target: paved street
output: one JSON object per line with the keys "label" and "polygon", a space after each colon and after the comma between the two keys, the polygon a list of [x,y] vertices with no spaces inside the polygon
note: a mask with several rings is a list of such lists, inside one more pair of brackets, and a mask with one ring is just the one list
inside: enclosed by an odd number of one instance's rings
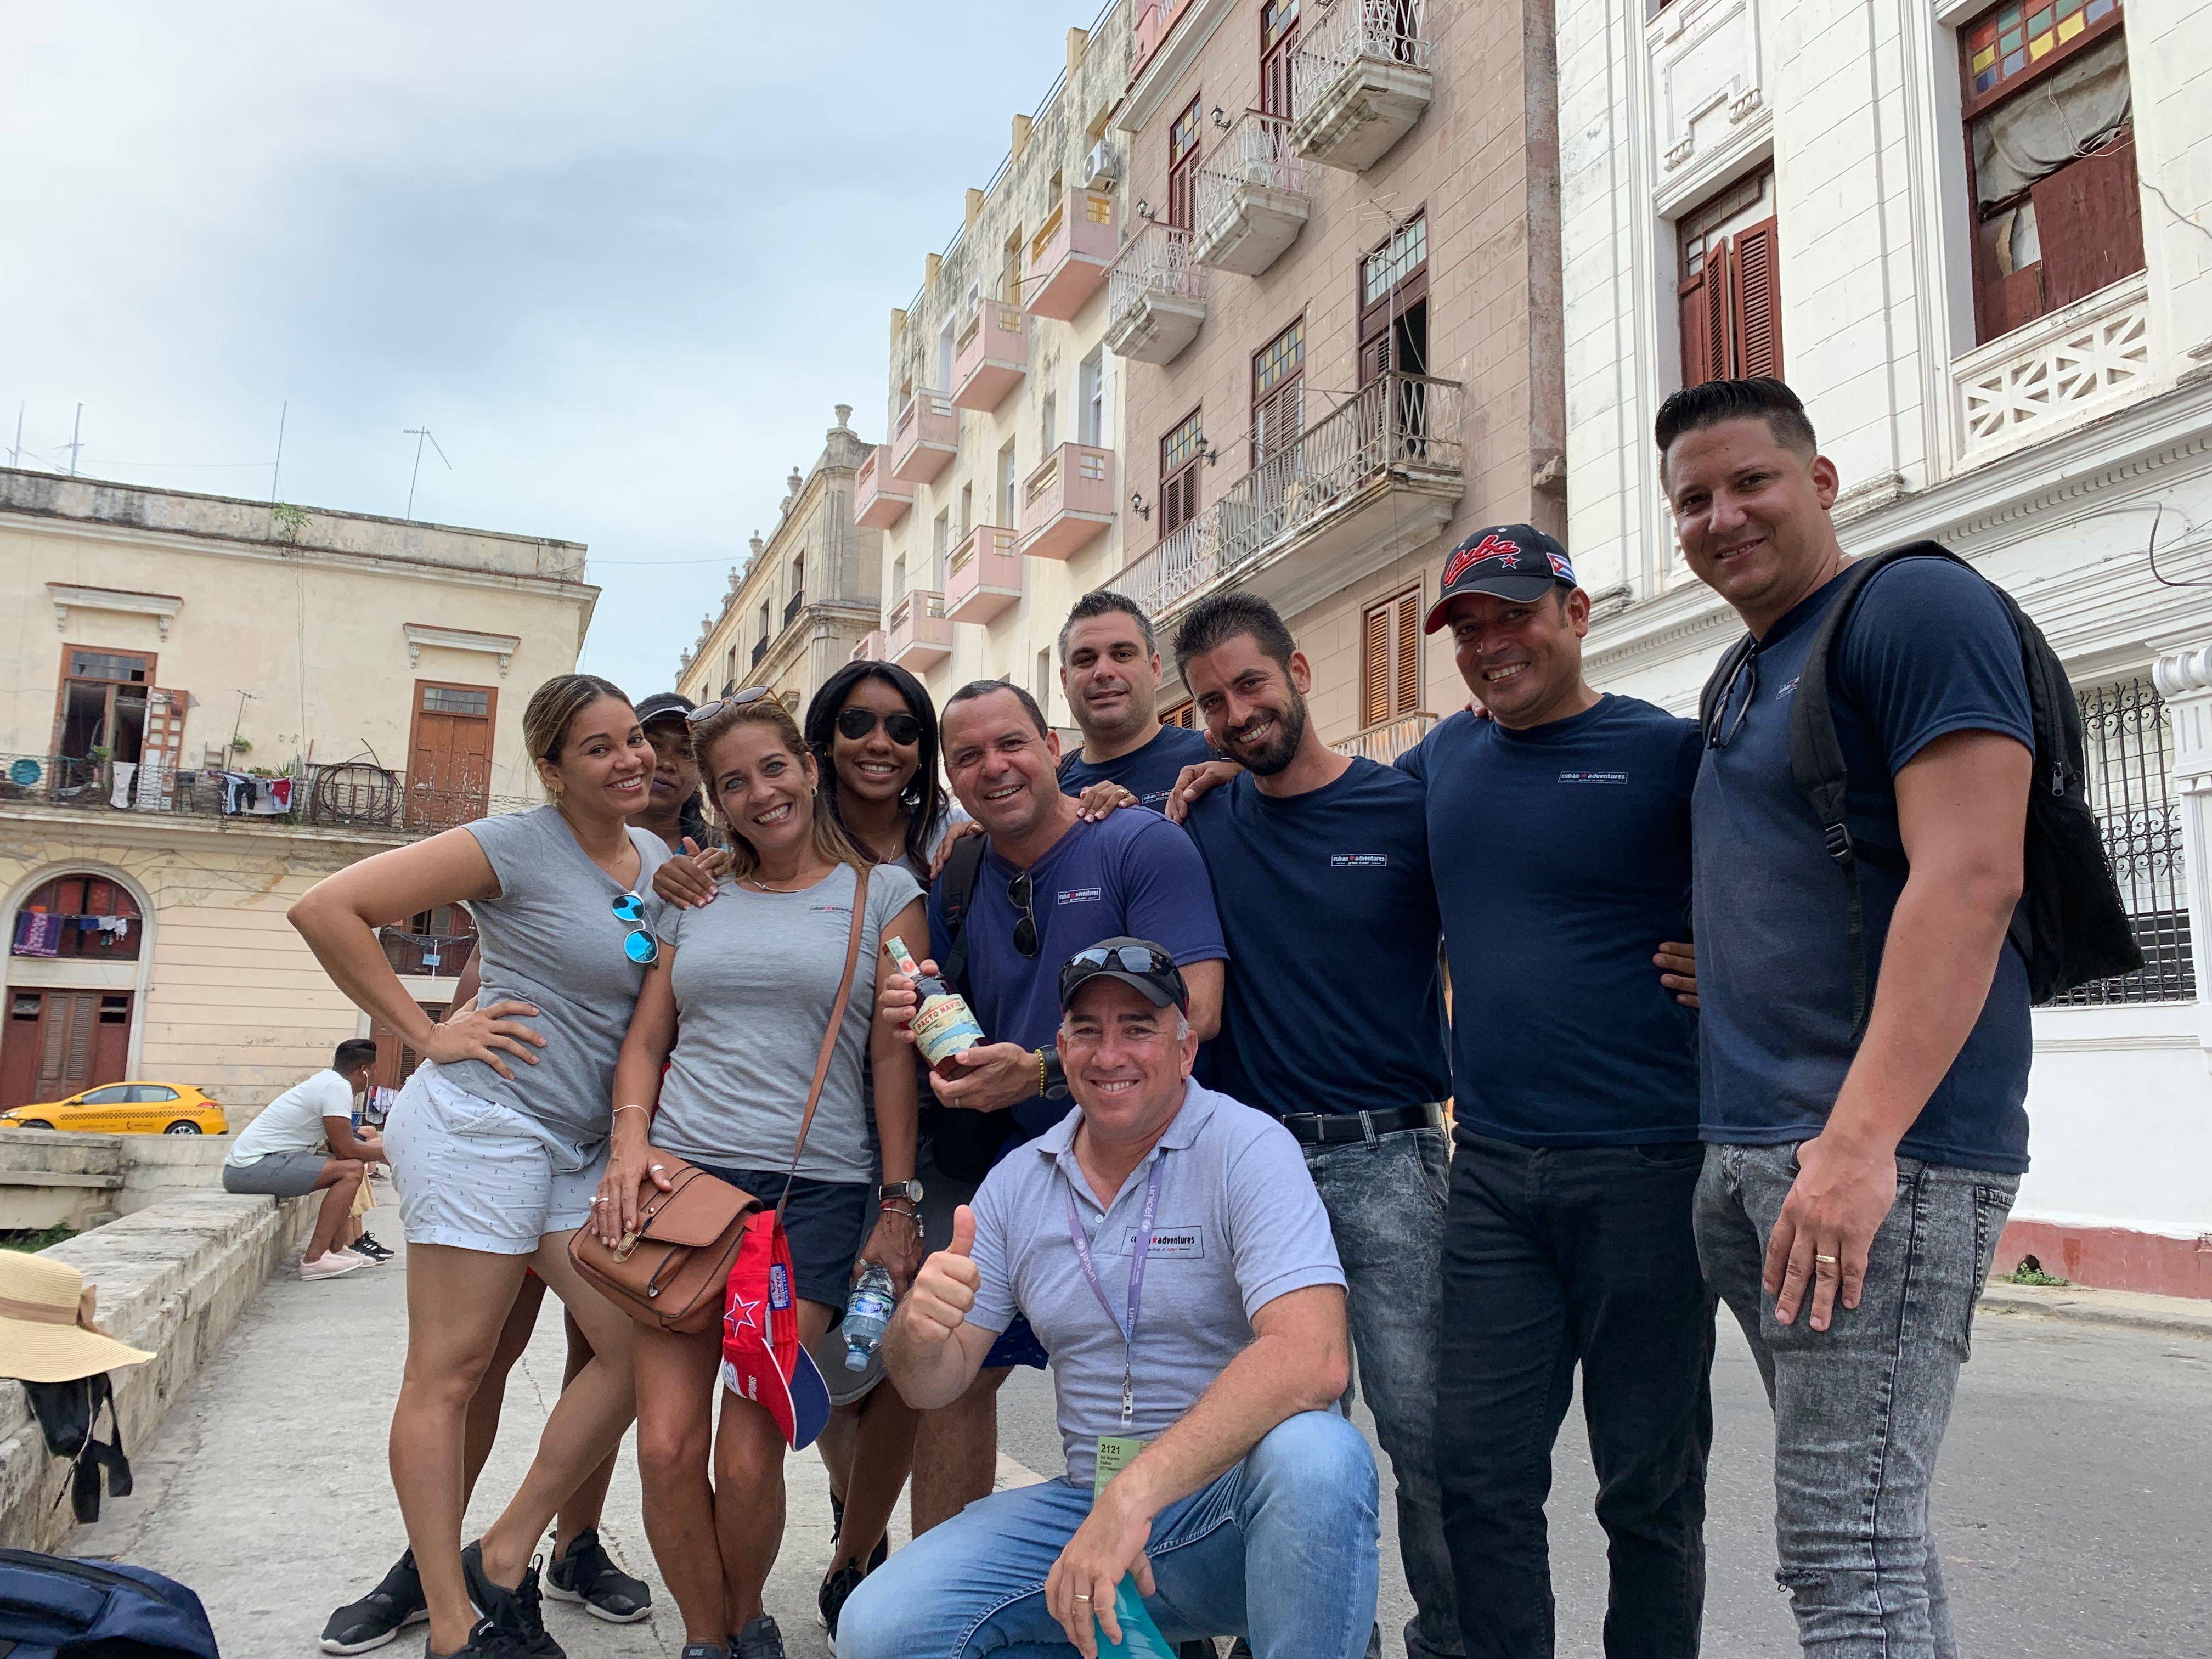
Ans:
{"label": "paved street", "polygon": [[[2212,1654],[2212,1576],[2203,1546],[2212,1520],[2212,1341],[2057,1322],[2030,1314],[1984,1314],[1943,1465],[1938,1516],[1964,1650],[1976,1659],[2057,1659],[2089,1654],[2173,1658]],[[276,1279],[151,1445],[133,1448],[139,1491],[76,1538],[75,1552],[138,1560],[190,1583],[207,1601],[228,1659],[292,1659],[308,1651],[331,1607],[364,1590],[402,1546],[384,1465],[385,1429],[401,1362],[404,1282],[398,1263],[315,1285]],[[1715,1383],[1719,1425],[1711,1501],[1708,1654],[1724,1659],[1794,1653],[1787,1607],[1771,1582],[1766,1410],[1741,1339],[1725,1321]],[[1554,1530],[1562,1656],[1596,1659],[1602,1606],[1602,1538],[1588,1516],[1593,1484],[1573,1418],[1560,1447]],[[611,1626],[549,1603],[549,1623],[577,1659],[673,1654],[682,1641],[638,1527],[635,1466],[626,1458],[611,1501],[606,1536],[618,1561],[653,1583],[661,1613],[638,1626]],[[795,1659],[822,1654],[811,1598],[829,1546],[826,1484],[811,1451],[791,1461],[790,1529],[770,1596]],[[561,1374],[559,1324],[550,1312],[509,1389],[507,1431],[483,1486],[478,1525],[518,1479]],[[1008,1386],[1002,1447],[1012,1461],[1047,1472],[1060,1467],[1048,1386],[1025,1372]],[[1394,1630],[1409,1609],[1387,1536],[1383,1624]],[[1027,1478],[1014,1462],[1001,1461],[1005,1478]],[[391,1650],[414,1652],[419,1629]]]}

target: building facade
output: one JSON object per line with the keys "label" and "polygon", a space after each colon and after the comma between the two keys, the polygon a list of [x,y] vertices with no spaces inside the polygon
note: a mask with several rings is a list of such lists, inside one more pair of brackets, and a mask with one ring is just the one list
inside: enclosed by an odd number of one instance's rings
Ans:
{"label": "building facade", "polygon": [[796,716],[815,690],[878,625],[881,533],[855,521],[856,483],[875,452],[849,427],[850,406],[840,404],[823,449],[806,475],[793,468],[777,523],[765,541],[755,532],[746,563],[732,568],[719,613],[702,617],[700,635],[681,659],[676,688],[699,703],[740,686],[770,685]]}
{"label": "building facade", "polygon": [[1113,580],[1168,629],[1198,599],[1234,585],[1264,594],[1282,611],[1316,669],[1312,714],[1329,740],[1387,759],[1464,698],[1445,641],[1419,633],[1443,550],[1473,527],[1516,520],[1564,530],[1556,160],[1547,7],[1443,5],[1400,0],[1155,0],[1138,15],[1131,77],[1113,130],[1129,148],[1127,233],[1107,280],[1107,345],[1127,360],[1124,427],[1129,560]]}
{"label": "building facade", "polygon": [[1705,674],[1738,624],[1680,562],[1650,439],[1658,402],[1678,386],[1728,374],[1781,374],[1803,398],[1844,483],[1836,522],[1851,552],[1931,538],[1970,559],[2034,615],[2071,669],[2089,729],[2093,792],[2148,963],[2143,971],[2036,1012],[2033,1158],[2001,1267],[2033,1252],[2048,1270],[2089,1284],[2212,1295],[2212,1017],[2206,998],[2212,863],[2212,8],[2201,0],[1875,0],[1844,7],[1793,0],[1561,0],[1557,18],[1565,313],[1568,542],[1597,608],[1587,658],[1594,683],[1689,713]]}
{"label": "building facade", "polygon": [[[0,870],[10,933],[0,1054],[0,1104],[48,1100],[118,1079],[166,1079],[203,1087],[243,1118],[368,1028],[285,921],[286,908],[322,875],[375,851],[543,796],[521,739],[521,712],[539,682],[574,668],[599,591],[585,581],[585,548],[572,543],[0,469],[0,650],[11,667],[0,696]],[[385,948],[420,1001],[443,1008],[471,928],[465,914],[434,914],[389,931]],[[392,1081],[413,1059],[386,1042],[382,1078]]]}
{"label": "building facade", "polygon": [[1108,128],[1125,87],[1133,40],[1129,0],[1113,0],[1091,28],[1067,32],[1066,72],[1034,114],[1014,116],[1009,155],[987,188],[968,191],[963,226],[943,252],[927,255],[921,291],[890,319],[889,441],[874,453],[860,482],[860,522],[882,527],[884,633],[860,653],[886,657],[916,673],[940,700],[956,686],[980,678],[1009,678],[1030,690],[1055,722],[1067,721],[1053,646],[1073,599],[1108,580],[1123,563],[1127,489],[1117,436],[1121,389],[1117,362],[1105,349],[1105,274],[1127,219],[1122,149]]}

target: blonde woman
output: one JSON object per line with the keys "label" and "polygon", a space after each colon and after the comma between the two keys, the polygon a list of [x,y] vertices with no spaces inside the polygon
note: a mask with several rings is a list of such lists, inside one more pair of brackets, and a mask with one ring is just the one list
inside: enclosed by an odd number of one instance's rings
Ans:
{"label": "blonde woman", "polygon": [[[426,1057],[394,1104],[386,1134],[408,1247],[409,1350],[390,1433],[390,1467],[411,1549],[379,1589],[413,1594],[428,1607],[429,1659],[556,1659],[560,1650],[544,1632],[532,1552],[559,1505],[618,1442],[632,1416],[631,1321],[576,1275],[566,1253],[569,1236],[585,1220],[606,1158],[614,1062],[659,949],[641,924],[645,891],[667,848],[630,822],[647,805],[654,757],[628,697],[603,678],[566,674],[540,686],[524,713],[525,738],[551,804],[483,820],[368,859],[324,880],[291,908],[290,918],[343,992]],[[465,1421],[526,1267],[535,1271],[575,1315],[594,1355],[558,1397],[520,1490],[479,1542],[462,1550]],[[480,939],[480,1009],[434,1025],[405,990],[385,957],[375,930],[436,906],[469,904]]]}
{"label": "blonde woman", "polygon": [[[764,689],[753,688],[695,711],[692,739],[711,807],[727,833],[732,856],[712,903],[660,913],[662,970],[645,984],[615,1073],[613,1149],[595,1210],[601,1237],[612,1244],[635,1218],[641,1183],[666,1180],[653,1166],[672,1152],[773,1205],[782,1197],[805,1105],[844,966],[860,872],[868,864],[822,799],[820,767],[787,713]],[[647,1539],[684,1622],[687,1659],[782,1659],[783,1641],[761,1597],[784,1528],[783,1437],[767,1409],[720,1387],[720,1328],[692,1336],[641,1329],[636,1336],[640,1459]],[[830,1066],[785,1210],[803,1340],[815,1342],[841,1315],[859,1256],[884,1264],[902,1290],[919,1262],[919,1229],[902,1203],[878,1200],[865,1107],[865,1078],[872,1065],[884,1182],[902,1184],[914,1176],[917,1091],[910,1052],[872,1018],[878,954],[884,936],[927,937],[920,885],[905,868],[886,864],[872,871],[855,975]]]}

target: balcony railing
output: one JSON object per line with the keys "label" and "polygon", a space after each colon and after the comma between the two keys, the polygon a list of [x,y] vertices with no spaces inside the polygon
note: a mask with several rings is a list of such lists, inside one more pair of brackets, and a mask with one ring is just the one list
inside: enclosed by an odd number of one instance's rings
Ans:
{"label": "balcony railing", "polygon": [[1366,486],[1397,477],[1457,497],[1461,465],[1461,386],[1455,382],[1392,372],[1377,379],[1235,483],[1225,495],[1129,564],[1111,585],[1136,601],[1157,623],[1218,578],[1268,563],[1298,544],[1307,532],[1352,503]]}
{"label": "balcony railing", "polygon": [[757,668],[765,657],[769,648],[769,640],[764,637],[754,642],[750,656],[750,665]]}
{"label": "balcony railing", "polygon": [[805,597],[803,589],[792,594],[782,609],[782,623],[787,627],[799,615],[805,606]]}
{"label": "balcony railing", "polygon": [[873,448],[857,469],[855,488],[855,517],[860,526],[878,529],[892,527],[911,508],[915,493],[913,486],[890,476],[890,456],[885,446],[878,445]]}
{"label": "balcony railing", "polygon": [[865,634],[854,646],[848,659],[854,661],[880,661],[888,659],[889,637],[885,630],[878,628]]}
{"label": "balcony railing", "polygon": [[0,755],[0,808],[228,821],[240,827],[268,825],[313,829],[366,829],[400,834],[427,834],[498,813],[540,805],[538,799],[492,794],[484,787],[416,781],[367,763],[300,763],[290,772],[268,777],[204,769],[176,769],[148,788],[145,769],[135,764],[52,755]]}
{"label": "balcony railing", "polygon": [[1425,0],[1336,0],[1334,5],[1304,21],[1292,64],[1292,143],[1299,154],[1324,165],[1361,172],[1378,159],[1417,121],[1432,99],[1431,41],[1425,27]]}
{"label": "balcony railing", "polygon": [[377,930],[386,958],[395,972],[404,976],[457,977],[474,951],[477,937],[473,933],[457,935],[413,933],[394,927]]}
{"label": "balcony railing", "polygon": [[1022,592],[1022,562],[1015,544],[1015,532],[1004,527],[978,526],[955,549],[949,561],[945,598],[945,613],[952,622],[986,623],[1018,600]]}
{"label": "balcony railing", "polygon": [[1019,550],[1024,556],[1064,560],[1086,545],[1112,523],[1115,508],[1113,453],[1094,445],[1064,444],[1051,452],[1026,480],[1023,489]]}
{"label": "balcony railing", "polygon": [[1100,190],[1069,189],[1030,240],[1024,276],[1024,307],[1032,314],[1064,321],[1073,319],[1102,283],[1105,269],[1115,253],[1116,238],[1113,197]]}
{"label": "balcony railing", "polygon": [[1310,164],[1292,146],[1287,118],[1248,110],[1201,161],[1196,175],[1194,258],[1203,265],[1249,276],[1264,272],[1296,237],[1309,216]]}
{"label": "balcony railing", "polygon": [[1364,729],[1330,745],[1338,752],[1350,757],[1368,758],[1387,766],[1418,743],[1439,717],[1429,712],[1413,712]]}
{"label": "balcony railing", "polygon": [[1155,363],[1170,362],[1194,338],[1206,315],[1205,272],[1194,258],[1192,233],[1178,227],[1154,222],[1130,239],[1115,258],[1109,271],[1109,319],[1103,343],[1119,356]]}
{"label": "balcony railing", "polygon": [[893,605],[889,619],[890,660],[902,666],[927,665],[950,654],[951,645],[951,623],[945,615],[943,594],[935,591],[912,590]]}
{"label": "balcony railing", "polygon": [[913,393],[896,419],[890,446],[892,477],[908,483],[925,483],[935,478],[953,459],[957,447],[958,415],[949,397],[941,391],[924,390]]}
{"label": "balcony railing", "polygon": [[1000,301],[982,300],[970,312],[956,345],[952,401],[958,407],[987,411],[996,409],[1027,372],[1029,345],[1028,316],[1020,307]]}

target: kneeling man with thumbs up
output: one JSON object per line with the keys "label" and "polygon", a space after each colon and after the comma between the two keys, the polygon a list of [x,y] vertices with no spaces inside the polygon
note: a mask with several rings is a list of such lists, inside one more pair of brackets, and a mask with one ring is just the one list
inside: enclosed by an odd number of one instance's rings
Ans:
{"label": "kneeling man with thumbs up", "polygon": [[1364,1437],[1334,1410],[1350,1365],[1343,1279],[1328,1219],[1295,1141],[1273,1119],[1189,1081],[1195,1051],[1183,978],[1166,951],[1146,941],[1116,938],[1079,952],[1061,969],[1060,1050],[1078,1112],[1000,1162],[957,1217],[951,1244],[927,1261],[884,1340],[888,1374],[910,1405],[930,1410],[962,1395],[1000,1332],[1024,1314],[1049,1355],[1067,1464],[1066,1479],[992,1494],[918,1539],[866,1579],[842,1611],[836,1644],[842,1659],[963,1659],[1005,1647],[1071,1641],[1087,1659],[1122,1634],[1113,1608],[1117,1585],[1131,1573],[1167,1640],[1244,1635],[1258,1659],[1356,1659],[1367,1650],[1378,1581],[1376,1471]]}

